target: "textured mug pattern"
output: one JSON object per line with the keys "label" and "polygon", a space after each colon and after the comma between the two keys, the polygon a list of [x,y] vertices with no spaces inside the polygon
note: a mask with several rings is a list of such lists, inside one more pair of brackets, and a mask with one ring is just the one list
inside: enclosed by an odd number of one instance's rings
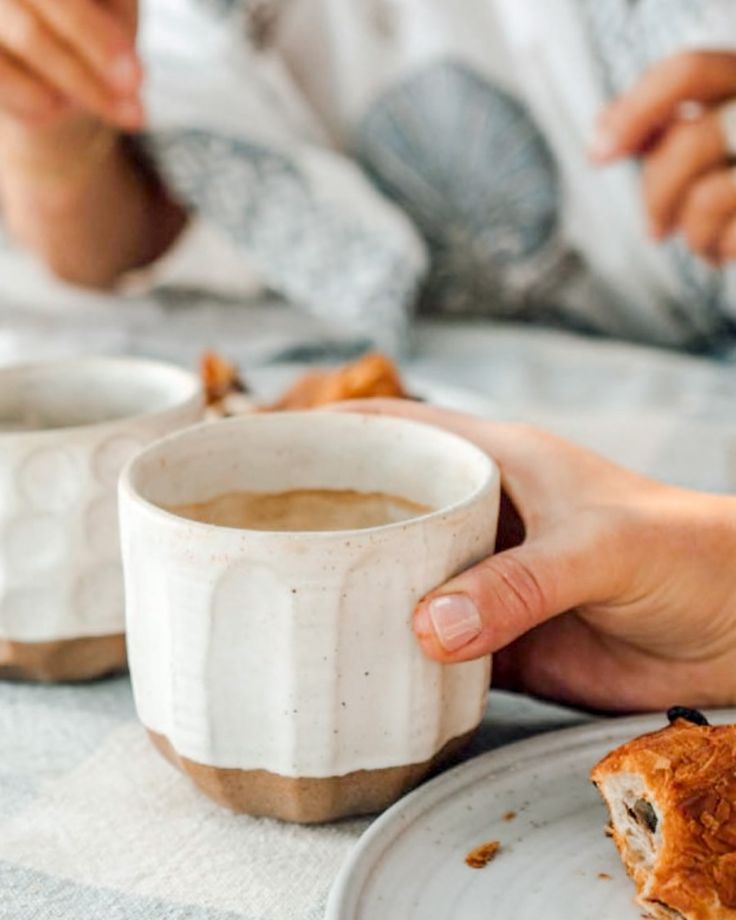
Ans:
{"label": "textured mug pattern", "polygon": [[[456,437],[415,423],[371,417],[286,414],[225,422],[190,430],[151,447],[132,464],[121,483],[121,519],[126,580],[128,646],[137,710],[145,726],[184,759],[226,770],[265,770],[283,777],[325,778],[428,761],[449,741],[472,731],[481,718],[489,682],[489,660],[444,667],[422,656],[409,625],[413,607],[422,594],[493,550],[498,509],[499,475],[481,451]],[[444,510],[397,524],[364,530],[295,534],[247,531],[199,524],[155,507],[196,500],[257,482],[263,489],[324,487],[390,491]]]}
{"label": "textured mug pattern", "polygon": [[[124,632],[124,607],[116,490],[120,470],[140,449],[155,439],[201,418],[202,406],[194,378],[182,371],[147,362],[97,359],[49,366],[58,370],[60,388],[65,378],[81,369],[94,377],[96,367],[100,368],[99,403],[105,406],[106,367],[129,368],[130,377],[153,374],[171,378],[164,384],[171,391],[158,411],[146,412],[144,406],[134,417],[38,430],[0,430],[0,640],[28,643],[117,634]],[[25,388],[25,378],[43,372],[35,366],[0,371],[0,385],[6,395],[12,387]],[[117,375],[115,386],[124,386],[124,377]]]}

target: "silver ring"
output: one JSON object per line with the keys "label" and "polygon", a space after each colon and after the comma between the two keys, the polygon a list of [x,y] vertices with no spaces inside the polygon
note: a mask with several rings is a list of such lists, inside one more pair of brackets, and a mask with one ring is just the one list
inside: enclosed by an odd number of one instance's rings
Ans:
{"label": "silver ring", "polygon": [[718,108],[718,119],[722,132],[726,154],[730,157],[736,158],[736,99]]}

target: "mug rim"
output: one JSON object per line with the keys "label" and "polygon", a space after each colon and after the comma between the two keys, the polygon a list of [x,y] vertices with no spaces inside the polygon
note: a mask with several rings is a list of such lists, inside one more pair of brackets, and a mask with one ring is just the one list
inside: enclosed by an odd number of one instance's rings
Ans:
{"label": "mug rim", "polygon": [[154,409],[148,409],[101,421],[58,427],[37,428],[0,431],[0,444],[15,439],[27,440],[54,437],[69,437],[81,434],[95,433],[151,419],[164,417],[169,413],[196,406],[204,407],[204,395],[201,382],[195,373],[174,363],[144,357],[120,355],[91,355],[42,361],[24,362],[0,367],[0,385],[4,379],[16,376],[22,379],[24,375],[47,370],[63,374],[66,370],[99,365],[105,367],[121,367],[129,370],[131,374],[149,371],[167,375],[171,380],[167,391],[169,397],[167,403]]}
{"label": "mug rim", "polygon": [[[391,532],[401,531],[454,515],[482,500],[494,487],[500,487],[500,470],[495,460],[473,442],[462,436],[426,422],[397,416],[350,412],[329,413],[303,410],[238,416],[212,421],[206,420],[172,433],[150,444],[130,460],[124,468],[119,479],[118,490],[120,503],[127,501],[142,508],[149,516],[160,519],[169,526],[177,525],[191,528],[204,534],[231,534],[234,539],[246,535],[251,539],[263,542],[291,540],[297,538],[315,542],[349,538],[353,543],[362,537],[369,538]],[[449,444],[454,443],[471,455],[484,467],[481,481],[461,499],[404,520],[369,527],[334,530],[290,530],[282,531],[242,528],[203,522],[177,515],[143,496],[133,481],[137,466],[145,462],[149,455],[176,442],[190,437],[215,425],[235,427],[248,425],[259,419],[274,418],[286,421],[293,418],[315,417],[339,419],[359,419],[366,423],[428,430]]]}

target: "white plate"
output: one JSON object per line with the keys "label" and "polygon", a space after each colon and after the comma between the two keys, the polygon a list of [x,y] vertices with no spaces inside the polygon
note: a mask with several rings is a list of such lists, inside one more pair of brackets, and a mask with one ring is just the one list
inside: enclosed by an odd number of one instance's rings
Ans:
{"label": "white plate", "polygon": [[[634,890],[623,869],[611,841],[603,834],[608,814],[588,778],[591,767],[612,748],[637,735],[666,725],[662,715],[604,721],[544,735],[482,755],[432,780],[394,805],[367,830],[342,868],[331,892],[325,920],[596,920],[638,920],[642,914],[632,901]],[[468,868],[463,859],[474,846],[493,839],[502,842],[497,858],[483,869]],[[713,715],[713,722],[736,721],[736,710],[725,710]],[[502,816],[513,811],[517,816],[506,822]]]}

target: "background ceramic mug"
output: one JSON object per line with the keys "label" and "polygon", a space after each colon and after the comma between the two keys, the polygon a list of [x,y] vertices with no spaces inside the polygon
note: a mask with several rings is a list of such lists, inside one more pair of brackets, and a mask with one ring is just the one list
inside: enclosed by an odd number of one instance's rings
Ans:
{"label": "background ceramic mug", "polygon": [[173,366],[137,359],[89,358],[0,369],[0,676],[51,680],[86,679],[123,667],[125,662],[123,585],[119,546],[116,487],[120,471],[132,455],[154,439],[201,419],[203,408],[199,382],[194,375]]}
{"label": "background ceramic mug", "polygon": [[[489,659],[444,667],[422,656],[410,627],[413,606],[425,592],[494,550],[500,475],[486,454],[459,437],[425,425],[392,418],[335,413],[283,413],[240,418],[192,428],[151,446],[133,461],[121,478],[121,521],[126,593],[129,662],[138,714],[158,747],[209,795],[232,809],[300,821],[319,821],[379,810],[400,796],[471,733],[481,719],[489,684]],[[398,523],[363,530],[292,533],[228,529],[179,517],[164,508],[203,501],[231,491],[283,492],[294,489],[339,489],[390,493],[438,510]]]}

